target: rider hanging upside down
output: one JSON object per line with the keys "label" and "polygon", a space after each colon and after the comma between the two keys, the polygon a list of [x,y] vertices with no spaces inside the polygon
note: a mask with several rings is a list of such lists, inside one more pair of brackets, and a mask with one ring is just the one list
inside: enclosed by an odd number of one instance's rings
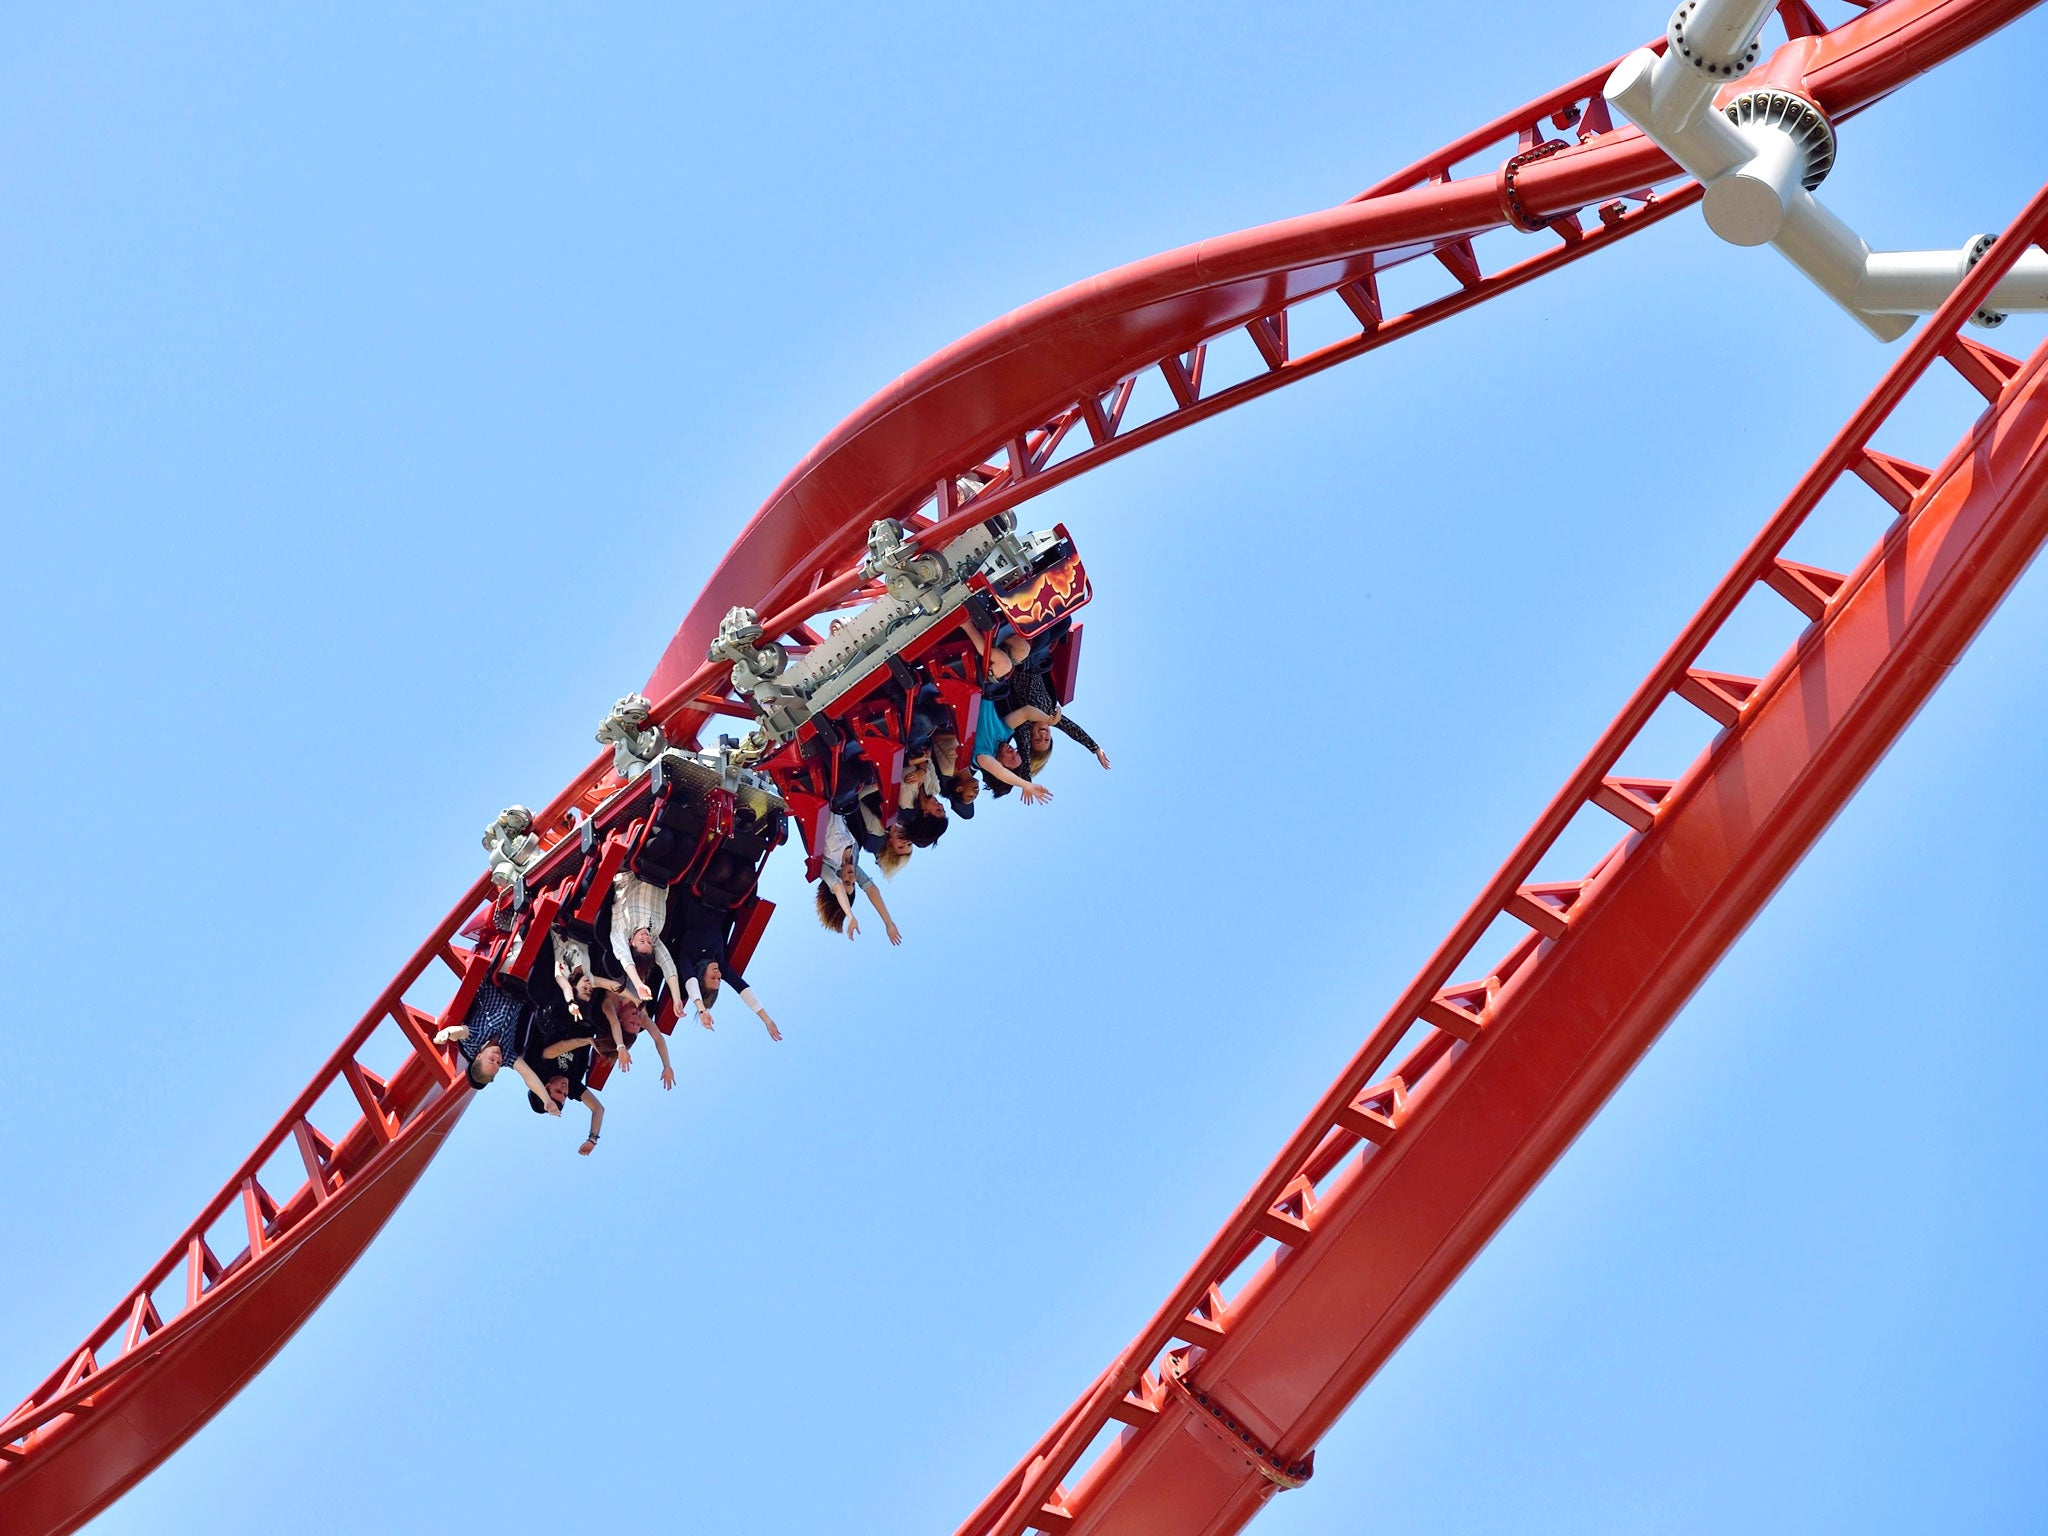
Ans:
{"label": "rider hanging upside down", "polygon": [[859,924],[851,913],[855,888],[865,893],[882,919],[891,945],[901,945],[902,937],[878,888],[859,863],[860,848],[844,818],[835,814],[829,818],[821,846],[821,873],[815,893],[820,922],[833,932],[844,932],[850,940],[859,933]]}
{"label": "rider hanging upside down", "polygon": [[595,1150],[604,1116],[603,1104],[586,1082],[594,1039],[585,1026],[570,1015],[568,1005],[552,1001],[537,1011],[520,1064],[538,1080],[539,1088],[529,1087],[529,1103],[534,1112],[559,1117],[566,1102],[573,1100],[583,1103],[592,1111],[588,1135],[579,1148],[579,1155],[588,1156]]}
{"label": "rider hanging upside down", "polygon": [[1011,736],[1012,730],[1025,722],[1025,711],[1018,709],[1014,721],[1001,712],[995,700],[984,693],[980,704],[975,740],[977,750],[975,764],[990,781],[992,792],[999,797],[1014,789],[1019,790],[1026,805],[1047,801],[1052,797],[1049,789],[1032,782],[1025,773],[1022,753]]}
{"label": "rider hanging upside down", "polygon": [[523,1000],[487,981],[481,983],[461,1024],[445,1027],[434,1036],[435,1044],[458,1043],[466,1064],[466,1080],[478,1091],[488,1086],[509,1060],[532,1092],[541,1091],[542,1082],[520,1055],[531,1009]]}
{"label": "rider hanging upside down", "polygon": [[[928,682],[920,688],[913,710],[909,747],[914,754],[927,751],[934,773],[923,787],[934,797],[941,797],[953,815],[971,820],[980,785],[970,765],[960,761],[960,744],[951,713],[945,708],[938,687]],[[937,812],[937,798],[933,799],[929,810]]]}
{"label": "rider hanging upside down", "polygon": [[913,748],[906,758],[904,776],[900,786],[894,822],[913,847],[924,848],[934,845],[946,832],[948,825],[947,810],[940,798],[941,783],[930,743]]}
{"label": "rider hanging upside down", "polygon": [[613,983],[613,990],[604,994],[603,1009],[605,1028],[596,1031],[595,1048],[600,1054],[615,1057],[620,1072],[629,1072],[632,1067],[631,1048],[643,1039],[651,1038],[662,1063],[661,1081],[664,1089],[673,1089],[676,1080],[665,1036],[652,1022],[639,1002]]}
{"label": "rider hanging upside down", "polygon": [[680,1009],[682,986],[672,954],[661,937],[668,916],[669,890],[623,870],[615,879],[611,934],[613,951],[640,1002],[652,1003],[654,995],[644,970],[650,962],[659,969]]}
{"label": "rider hanging upside down", "polygon": [[[592,1036],[595,1051],[617,1058],[620,1072],[631,1071],[630,1047],[644,1034],[651,1033],[663,1064],[662,1081],[665,1089],[673,1089],[675,1080],[665,1038],[653,1028],[642,1005],[626,989],[624,984],[608,977],[584,973],[580,965],[558,958],[555,972],[564,989],[564,1008],[580,1030]],[[583,964],[588,964],[588,951],[579,941],[556,929],[557,957],[581,955]]]}
{"label": "rider hanging upside down", "polygon": [[[1001,681],[991,687],[998,695],[998,706],[1028,762],[1030,776],[1035,778],[1042,770],[1052,751],[1051,730],[1058,729],[1094,755],[1105,770],[1111,767],[1109,756],[1078,723],[1064,716],[1042,665],[1020,664],[998,672],[991,666],[991,676]],[[1015,651],[1006,651],[1005,660],[1015,656]],[[1013,633],[1010,642],[1021,643]]]}
{"label": "rider hanging upside down", "polygon": [[729,965],[728,945],[732,914],[678,890],[677,895],[680,924],[679,941],[693,968],[683,991],[697,1011],[698,1022],[707,1030],[715,1027],[712,1013],[722,984],[729,982],[736,987],[742,1000],[760,1017],[771,1039],[779,1042],[783,1035],[744,977]]}
{"label": "rider hanging upside down", "polygon": [[884,875],[892,880],[914,852],[911,825],[885,811],[874,767],[851,743],[841,753],[841,773],[846,783],[831,807],[844,821],[850,835],[860,849],[874,856]]}
{"label": "rider hanging upside down", "polygon": [[1005,623],[987,637],[970,625],[970,632],[986,656],[986,681],[975,735],[976,762],[998,796],[1017,788],[1028,805],[1052,798],[1049,789],[1030,783],[1043,770],[1052,749],[1051,730],[1058,729],[1092,752],[1105,770],[1111,766],[1108,756],[1079,724],[1065,717],[1048,681],[1046,659],[1022,636]]}

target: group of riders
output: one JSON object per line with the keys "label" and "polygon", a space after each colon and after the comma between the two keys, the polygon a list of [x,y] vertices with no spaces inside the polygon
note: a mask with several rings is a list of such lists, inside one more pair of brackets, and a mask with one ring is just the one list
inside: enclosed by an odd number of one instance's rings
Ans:
{"label": "group of riders", "polygon": [[[594,1084],[633,1067],[635,1050],[652,1043],[665,1089],[676,1083],[669,1042],[658,1022],[674,1027],[690,1010],[708,1031],[722,992],[729,988],[760,1018],[771,1040],[782,1040],[780,1029],[734,961],[736,915],[750,904],[765,859],[787,836],[789,815],[778,799],[743,796],[703,865],[660,854],[663,804],[694,813],[685,775],[673,779],[629,868],[617,869],[589,924],[576,923],[565,903],[542,932],[517,941],[538,948],[511,978],[502,964],[478,984],[461,1023],[441,1030],[436,1043],[458,1043],[471,1085],[481,1089],[509,1065],[524,1082],[533,1111],[558,1118],[571,1101],[591,1112],[581,1155],[595,1151],[606,1112]],[[811,836],[817,916],[827,930],[857,936],[856,896],[866,895],[892,944],[903,940],[878,887],[861,863],[865,853],[892,879],[918,849],[934,846],[955,818],[970,819],[982,791],[1036,805],[1052,797],[1040,780],[1059,730],[1109,767],[1108,755],[1060,706],[1048,674],[1063,626],[1028,639],[991,614],[985,628],[962,622],[980,658],[980,699],[969,724],[941,703],[938,689],[912,670],[900,774],[886,792],[871,751],[852,735],[825,734],[838,758],[833,793]],[[597,734],[613,747],[616,773],[629,781],[656,764],[680,761],[650,717],[649,701],[635,694],[620,701]],[[499,886],[511,886],[546,853],[524,807],[514,807],[494,822],[484,839]],[[674,836],[680,846],[696,839],[688,829]]]}

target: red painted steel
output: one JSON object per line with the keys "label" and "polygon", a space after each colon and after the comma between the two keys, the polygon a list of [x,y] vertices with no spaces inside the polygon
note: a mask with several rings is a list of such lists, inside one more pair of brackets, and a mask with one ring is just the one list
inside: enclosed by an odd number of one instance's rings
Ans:
{"label": "red painted steel", "polygon": [[[719,619],[735,603],[758,607],[775,633],[829,605],[818,594],[851,590],[865,532],[874,518],[944,510],[952,479],[980,462],[998,465],[1003,477],[975,502],[975,518],[1001,510],[1171,431],[1409,333],[1559,266],[1675,208],[1669,197],[1645,208],[1633,195],[1678,178],[1670,162],[1632,127],[1612,128],[1599,92],[1603,67],[1499,119],[1339,207],[1185,247],[1084,281],[1000,318],[912,369],[842,422],[782,482],[735,542],[658,664],[645,692],[659,699],[696,674]],[[1789,41],[1763,73],[1810,96],[1839,121],[2029,9],[2034,0],[1891,0],[1830,33]],[[1335,292],[1360,316],[1360,335],[1224,387],[1213,381],[1200,398],[1140,427],[1114,421],[1134,379],[1181,368],[1208,342],[1249,326],[1267,337],[1262,357],[1286,334],[1286,310]],[[1545,140],[1561,115],[1575,117],[1574,143],[1521,171],[1517,199],[1533,217],[1563,217],[1613,204],[1634,210],[1613,223],[1596,215],[1582,234],[1570,223],[1528,237],[1532,254],[1489,275],[1479,270],[1470,237],[1512,227],[1495,171],[1453,179],[1449,169],[1498,144],[1503,157]],[[1380,314],[1373,278],[1377,271],[1429,256],[1448,263],[1445,295],[1402,316]]]}
{"label": "red painted steel", "polygon": [[[961,1527],[961,1536],[1009,1536],[1030,1528],[1095,1536],[1216,1536],[1241,1528],[1273,1493],[1306,1475],[1316,1442],[1594,1114],[1898,736],[2048,537],[2048,344],[2024,368],[1957,333],[2020,251],[2048,234],[2046,187],[1904,354],[1752,544],[1138,1338]],[[1899,519],[1851,576],[1784,563],[1780,553],[1828,491],[1849,472],[1871,482],[1898,476],[1919,486],[1904,502],[1874,485]],[[1869,441],[1910,388],[1943,358],[1988,397],[1986,413],[1932,474],[1870,451]],[[1700,673],[1698,656],[1759,585],[1781,598],[1787,569],[1806,575],[1790,607],[1813,621],[1765,680]],[[1675,786],[1612,778],[1614,766],[1658,707],[1673,694],[1696,702],[1721,732]],[[1567,825],[1592,804],[1636,829],[1580,882],[1528,883]],[[1481,982],[1450,984],[1485,932],[1505,912],[1531,930]],[[1081,1455],[1113,1419],[1126,1428],[1066,1490]],[[1266,1237],[1278,1250],[1229,1295]]]}
{"label": "red painted steel", "polygon": [[[403,1030],[410,1051],[387,1082],[357,1060],[371,1042],[438,960],[460,979],[446,1013],[459,1019],[480,974],[455,935],[491,889],[484,878],[446,916],[249,1157],[94,1332],[0,1427],[0,1528],[11,1536],[72,1530],[106,1506],[208,1421],[296,1332],[376,1236],[466,1108],[470,1090],[458,1084],[453,1058]],[[281,1202],[262,1183],[267,1163],[287,1148],[297,1153],[304,1180]],[[354,1120],[331,1137],[309,1118],[332,1091],[344,1085],[354,1101]],[[224,1261],[213,1252],[208,1234],[227,1211],[240,1208],[248,1247]]]}
{"label": "red painted steel", "polygon": [[[808,624],[862,589],[855,565],[871,519],[899,515],[928,544],[1162,436],[1459,312],[1668,216],[1698,197],[1691,184],[1653,195],[1677,173],[1633,128],[1615,128],[1597,94],[1603,67],[1513,112],[1334,209],[1193,246],[1089,280],[995,322],[897,380],[830,434],[774,492],[716,570],[665,653],[649,687],[672,739],[693,742],[704,715],[740,713],[720,668],[696,664],[725,609],[740,602],[768,611],[771,632],[806,640]],[[479,880],[440,924],[240,1168],[106,1319],[0,1426],[0,1529],[26,1536],[74,1530],[194,1434],[284,1344],[381,1228],[468,1103],[450,1056],[430,1045],[432,1026],[460,1016],[481,972],[458,933],[491,891]],[[1893,0],[1823,36],[1798,0],[1784,0],[1788,42],[1765,73],[1806,90],[1838,121],[2023,13],[2031,0]],[[1150,1424],[1206,1387],[1145,1377],[1128,1396],[1119,1365],[1060,1421],[1036,1466],[1028,1458],[969,1527],[1013,1529],[1046,1499],[1108,1416]],[[1410,1084],[1350,1095],[1333,1118],[1367,1140],[1395,1144],[1450,1039],[1486,1034],[1486,987],[1414,998],[1437,1026]],[[1299,1243],[1329,1220],[1300,1174],[1258,1191],[1242,1229]],[[1375,274],[1427,256],[1445,273],[1444,292],[1403,315],[1383,313]],[[1354,335],[1303,355],[1290,347],[1290,310],[1333,294],[1359,326]],[[1206,1281],[1180,1303],[1168,1328],[1220,1346],[1229,1310]],[[568,812],[602,798],[609,762],[597,760],[562,793],[537,822],[552,841],[569,834]],[[1535,888],[1503,894],[1550,932],[1579,922],[1577,891]],[[1854,466],[1896,502],[1920,494],[1919,472],[1873,454]],[[1489,271],[1470,237],[1492,229],[1525,229],[1528,254]],[[1242,379],[1221,377],[1209,344],[1243,328],[1260,364]],[[439,1011],[406,1000],[437,960],[461,978],[457,996]],[[1657,788],[1614,780],[1596,792],[1638,819],[1659,817]],[[406,1054],[387,1084],[358,1059],[379,1029],[395,1031]],[[264,1177],[279,1155],[295,1156],[304,1181],[280,1201]],[[340,1090],[355,1108],[352,1124],[322,1128],[308,1116]],[[1490,174],[1453,178],[1450,168],[1497,145],[1505,163]],[[991,483],[965,510],[955,503],[954,479],[978,466]],[[1156,372],[1171,404],[1142,422],[1140,381]],[[223,1260],[212,1240],[227,1220],[247,1246]]]}

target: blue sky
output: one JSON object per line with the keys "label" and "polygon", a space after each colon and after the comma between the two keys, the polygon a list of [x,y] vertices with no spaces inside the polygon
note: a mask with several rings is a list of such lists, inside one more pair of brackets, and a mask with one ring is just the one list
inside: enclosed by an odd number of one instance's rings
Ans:
{"label": "blue sky", "polygon": [[[480,828],[507,801],[541,802],[588,757],[605,706],[643,678],[715,557],[785,469],[873,388],[987,318],[1122,260],[1338,200],[1465,129],[1653,35],[1664,15],[1635,6],[1374,8],[1301,3],[1282,21],[1227,7],[606,8],[326,6],[16,11],[0,61],[1,795],[14,810],[0,921],[23,961],[0,1030],[12,1056],[0,1380],[26,1392],[183,1226],[478,867]],[[240,1400],[93,1529],[109,1533],[298,1532],[949,1530],[1140,1324],[1764,516],[1880,373],[1888,356],[1771,255],[1722,247],[1689,215],[1480,311],[1129,458],[1038,504],[1079,535],[1097,586],[1076,713],[1115,755],[1115,773],[1055,757],[1051,808],[986,812],[889,889],[907,944],[847,946],[786,910],[751,971],[789,1036],[776,1048],[738,1016],[678,1046],[679,1091],[622,1083],[599,1158],[494,1093],[330,1303]],[[2022,1529],[2043,1506],[2048,1163],[2037,1008],[2048,589],[2037,572],[1647,1061],[1324,1444],[1313,1484],[1274,1503],[1260,1530],[1324,1534],[1396,1517],[1441,1532]],[[1847,126],[1828,200],[1877,245],[1950,245],[1999,225],[2039,184],[2039,15]],[[1946,383],[1914,406],[1893,446],[1937,455],[1969,414]],[[1262,639],[1306,631],[1324,646],[1306,690]],[[1705,308],[1734,340],[1703,352],[1681,315]]]}

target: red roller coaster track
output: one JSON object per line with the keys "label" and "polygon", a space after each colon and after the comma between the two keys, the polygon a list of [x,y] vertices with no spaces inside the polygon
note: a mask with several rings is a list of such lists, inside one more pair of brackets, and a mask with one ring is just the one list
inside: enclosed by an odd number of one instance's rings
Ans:
{"label": "red roller coaster track", "polygon": [[[1935,315],[1768,523],[1147,1325],[960,1528],[962,1533],[1231,1531],[1311,1469],[1314,1443],[1564,1150],[1883,754],[2048,537],[2048,347],[2022,365],[1957,334],[2021,251],[2048,238],[2044,190]],[[834,430],[776,490],[711,576],[648,685],[671,737],[694,742],[706,714],[750,715],[717,668],[696,664],[727,607],[760,607],[773,634],[806,638],[811,620],[868,592],[856,565],[869,523],[897,515],[929,544],[1147,442],[1468,308],[1686,207],[1699,195],[1652,143],[1607,117],[1601,68],[1491,123],[1339,207],[1186,248],[1090,280],[1002,318],[906,374]],[[491,889],[482,878],[456,903],[263,1140],[142,1278],[0,1426],[0,1528],[25,1536],[74,1530],[177,1449],[279,1350],[375,1237],[461,1116],[469,1097],[433,1029],[463,1011],[481,970],[457,934]],[[1892,0],[1829,32],[1801,0],[1783,0],[1786,40],[1761,77],[1804,92],[1838,122],[2029,9],[2028,0]],[[1939,361],[1985,395],[1985,413],[1939,467],[1921,469],[1869,446],[1899,401]],[[1845,475],[1860,476],[1897,516],[1857,570],[1840,575],[1792,563],[1780,553],[1824,494]],[[1699,671],[1696,662],[1730,615],[1761,583],[1810,622],[1762,680]],[[1655,709],[1676,694],[1720,732],[1675,783],[1617,778],[1614,767]],[[1581,880],[1531,883],[1562,829],[1589,804],[1615,815],[1628,835]],[[1354,336],[1305,354],[1289,346],[1289,308],[1333,292],[1357,319]],[[1375,274],[1426,257],[1444,269],[1443,295],[1401,315],[1383,312]],[[1208,374],[1208,343],[1242,328],[1263,367],[1230,383]],[[1529,932],[1476,980],[1456,981],[1486,930],[1505,913]],[[604,780],[594,762],[537,820],[552,839]],[[388,1020],[413,1048],[387,1081],[356,1059]],[[1489,271],[1471,237],[1520,229],[1527,254]],[[361,1113],[331,1136],[308,1117],[338,1084]],[[1156,369],[1172,403],[1149,420],[1132,419],[1136,380]],[[422,976],[444,963],[459,981],[445,1010],[419,1005]],[[267,1188],[261,1172],[290,1147],[306,1176],[289,1194]],[[993,480],[968,513],[953,505],[954,477],[978,464]],[[223,1258],[207,1236],[237,1212],[247,1246]],[[1499,169],[1455,178],[1453,168],[1497,148]],[[1087,1468],[1080,1460],[1113,1421],[1123,1430]]]}

